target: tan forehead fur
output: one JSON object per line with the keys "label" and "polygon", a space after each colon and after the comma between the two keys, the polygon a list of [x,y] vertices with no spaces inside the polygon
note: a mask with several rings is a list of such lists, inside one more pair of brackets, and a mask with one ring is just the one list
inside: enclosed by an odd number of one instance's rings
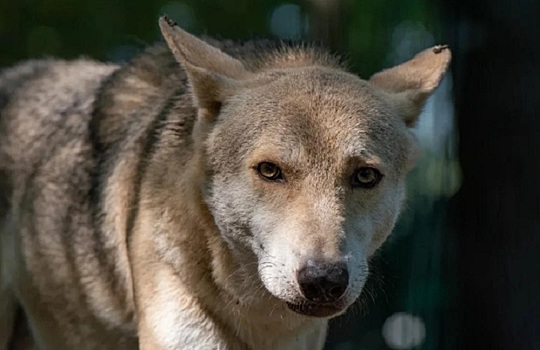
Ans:
{"label": "tan forehead fur", "polygon": [[331,68],[311,66],[287,69],[287,73],[269,83],[256,87],[251,86],[231,100],[221,116],[221,122],[228,131],[221,134],[220,143],[234,145],[239,143],[238,134],[230,131],[229,127],[242,128],[246,143],[257,140],[251,147],[258,153],[254,158],[260,159],[266,157],[277,161],[312,166],[333,163],[334,166],[346,167],[368,164],[384,166],[383,162],[394,166],[388,171],[400,171],[407,156],[410,145],[408,132],[387,101],[366,82],[350,74]]}

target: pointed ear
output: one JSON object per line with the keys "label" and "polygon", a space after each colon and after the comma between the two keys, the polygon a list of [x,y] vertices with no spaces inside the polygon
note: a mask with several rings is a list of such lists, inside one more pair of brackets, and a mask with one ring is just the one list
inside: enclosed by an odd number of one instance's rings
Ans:
{"label": "pointed ear", "polygon": [[409,61],[389,69],[384,70],[374,75],[370,78],[369,82],[374,85],[393,95],[401,110],[406,124],[411,127],[416,121],[427,98],[434,92],[448,68],[451,58],[451,53],[447,45],[439,45],[421,52]]}
{"label": "pointed ear", "polygon": [[248,77],[250,73],[240,61],[230,56],[181,29],[177,24],[166,16],[159,18],[159,25],[163,36],[167,44],[177,61],[182,65],[186,72],[191,85],[194,102],[197,108],[206,110],[210,113],[204,113],[209,117],[216,116],[223,101],[234,93],[235,88],[239,87],[239,81]]}

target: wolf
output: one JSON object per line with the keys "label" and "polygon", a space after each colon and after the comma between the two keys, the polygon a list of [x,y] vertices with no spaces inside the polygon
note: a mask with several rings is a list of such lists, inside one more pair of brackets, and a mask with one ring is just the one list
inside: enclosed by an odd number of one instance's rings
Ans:
{"label": "wolf", "polygon": [[405,176],[415,163],[419,148],[411,130],[426,100],[436,88],[449,66],[451,54],[446,45],[427,49],[403,64],[381,71],[366,81],[347,71],[339,57],[313,45],[254,40],[241,43],[196,38],[165,16],[158,21],[165,41],[148,48],[125,65],[82,59],[67,61],[52,59],[28,61],[0,73],[0,349],[24,347],[36,349],[322,349],[329,319],[345,312],[360,295],[369,274],[369,260],[391,232],[405,200]]}

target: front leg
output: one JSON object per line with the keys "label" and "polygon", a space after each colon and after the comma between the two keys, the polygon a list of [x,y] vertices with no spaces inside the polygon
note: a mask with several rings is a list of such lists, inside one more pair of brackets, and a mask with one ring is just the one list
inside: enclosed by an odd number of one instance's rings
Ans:
{"label": "front leg", "polygon": [[243,349],[242,344],[236,344],[212,318],[211,313],[202,305],[197,295],[199,291],[190,289],[166,263],[154,262],[149,264],[135,264],[133,274],[138,322],[138,333],[141,350],[174,349]]}
{"label": "front leg", "polygon": [[[246,349],[239,344],[234,344],[234,339],[227,335],[225,330],[212,317],[212,313],[201,303],[202,297],[208,296],[200,293],[212,293],[212,289],[190,284],[189,280],[182,279],[181,274],[185,275],[194,273],[193,269],[198,267],[186,267],[185,271],[176,271],[168,264],[162,261],[147,248],[142,251],[137,249],[132,256],[132,267],[138,326],[140,350],[175,349]],[[203,279],[204,275],[198,275]],[[215,295],[209,297],[219,297]]]}

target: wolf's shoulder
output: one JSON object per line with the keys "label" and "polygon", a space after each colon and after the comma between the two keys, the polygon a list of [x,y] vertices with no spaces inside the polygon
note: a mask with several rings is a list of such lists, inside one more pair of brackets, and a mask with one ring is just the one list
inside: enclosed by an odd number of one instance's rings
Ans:
{"label": "wolf's shoulder", "polygon": [[[47,90],[53,89],[61,86],[65,88],[69,85],[72,85],[72,90],[77,91],[84,87],[86,81],[99,80],[103,75],[108,74],[118,67],[116,65],[103,63],[85,58],[73,60],[49,59],[27,60],[19,63],[14,66],[0,69],[0,110],[4,108],[10,101],[19,96],[26,96],[29,87],[33,87],[32,90],[39,86]],[[74,83],[79,81],[79,85]]]}
{"label": "wolf's shoulder", "polygon": [[50,145],[58,146],[67,144],[69,139],[75,139],[84,133],[90,118],[96,93],[104,79],[119,67],[117,65],[102,63],[89,59],[84,58],[69,61],[53,59],[34,60],[26,61],[0,71],[0,160],[2,167],[8,167],[15,162],[21,166],[31,167],[38,159],[46,156]]}
{"label": "wolf's shoulder", "polygon": [[7,119],[17,119],[17,123],[22,123],[24,118],[31,118],[35,123],[53,113],[63,111],[68,108],[90,98],[100,84],[104,77],[110,74],[117,69],[117,65],[103,63],[89,59],[83,58],[74,60],[45,59],[24,61],[14,66],[0,70],[0,112],[1,118],[5,123]]}

